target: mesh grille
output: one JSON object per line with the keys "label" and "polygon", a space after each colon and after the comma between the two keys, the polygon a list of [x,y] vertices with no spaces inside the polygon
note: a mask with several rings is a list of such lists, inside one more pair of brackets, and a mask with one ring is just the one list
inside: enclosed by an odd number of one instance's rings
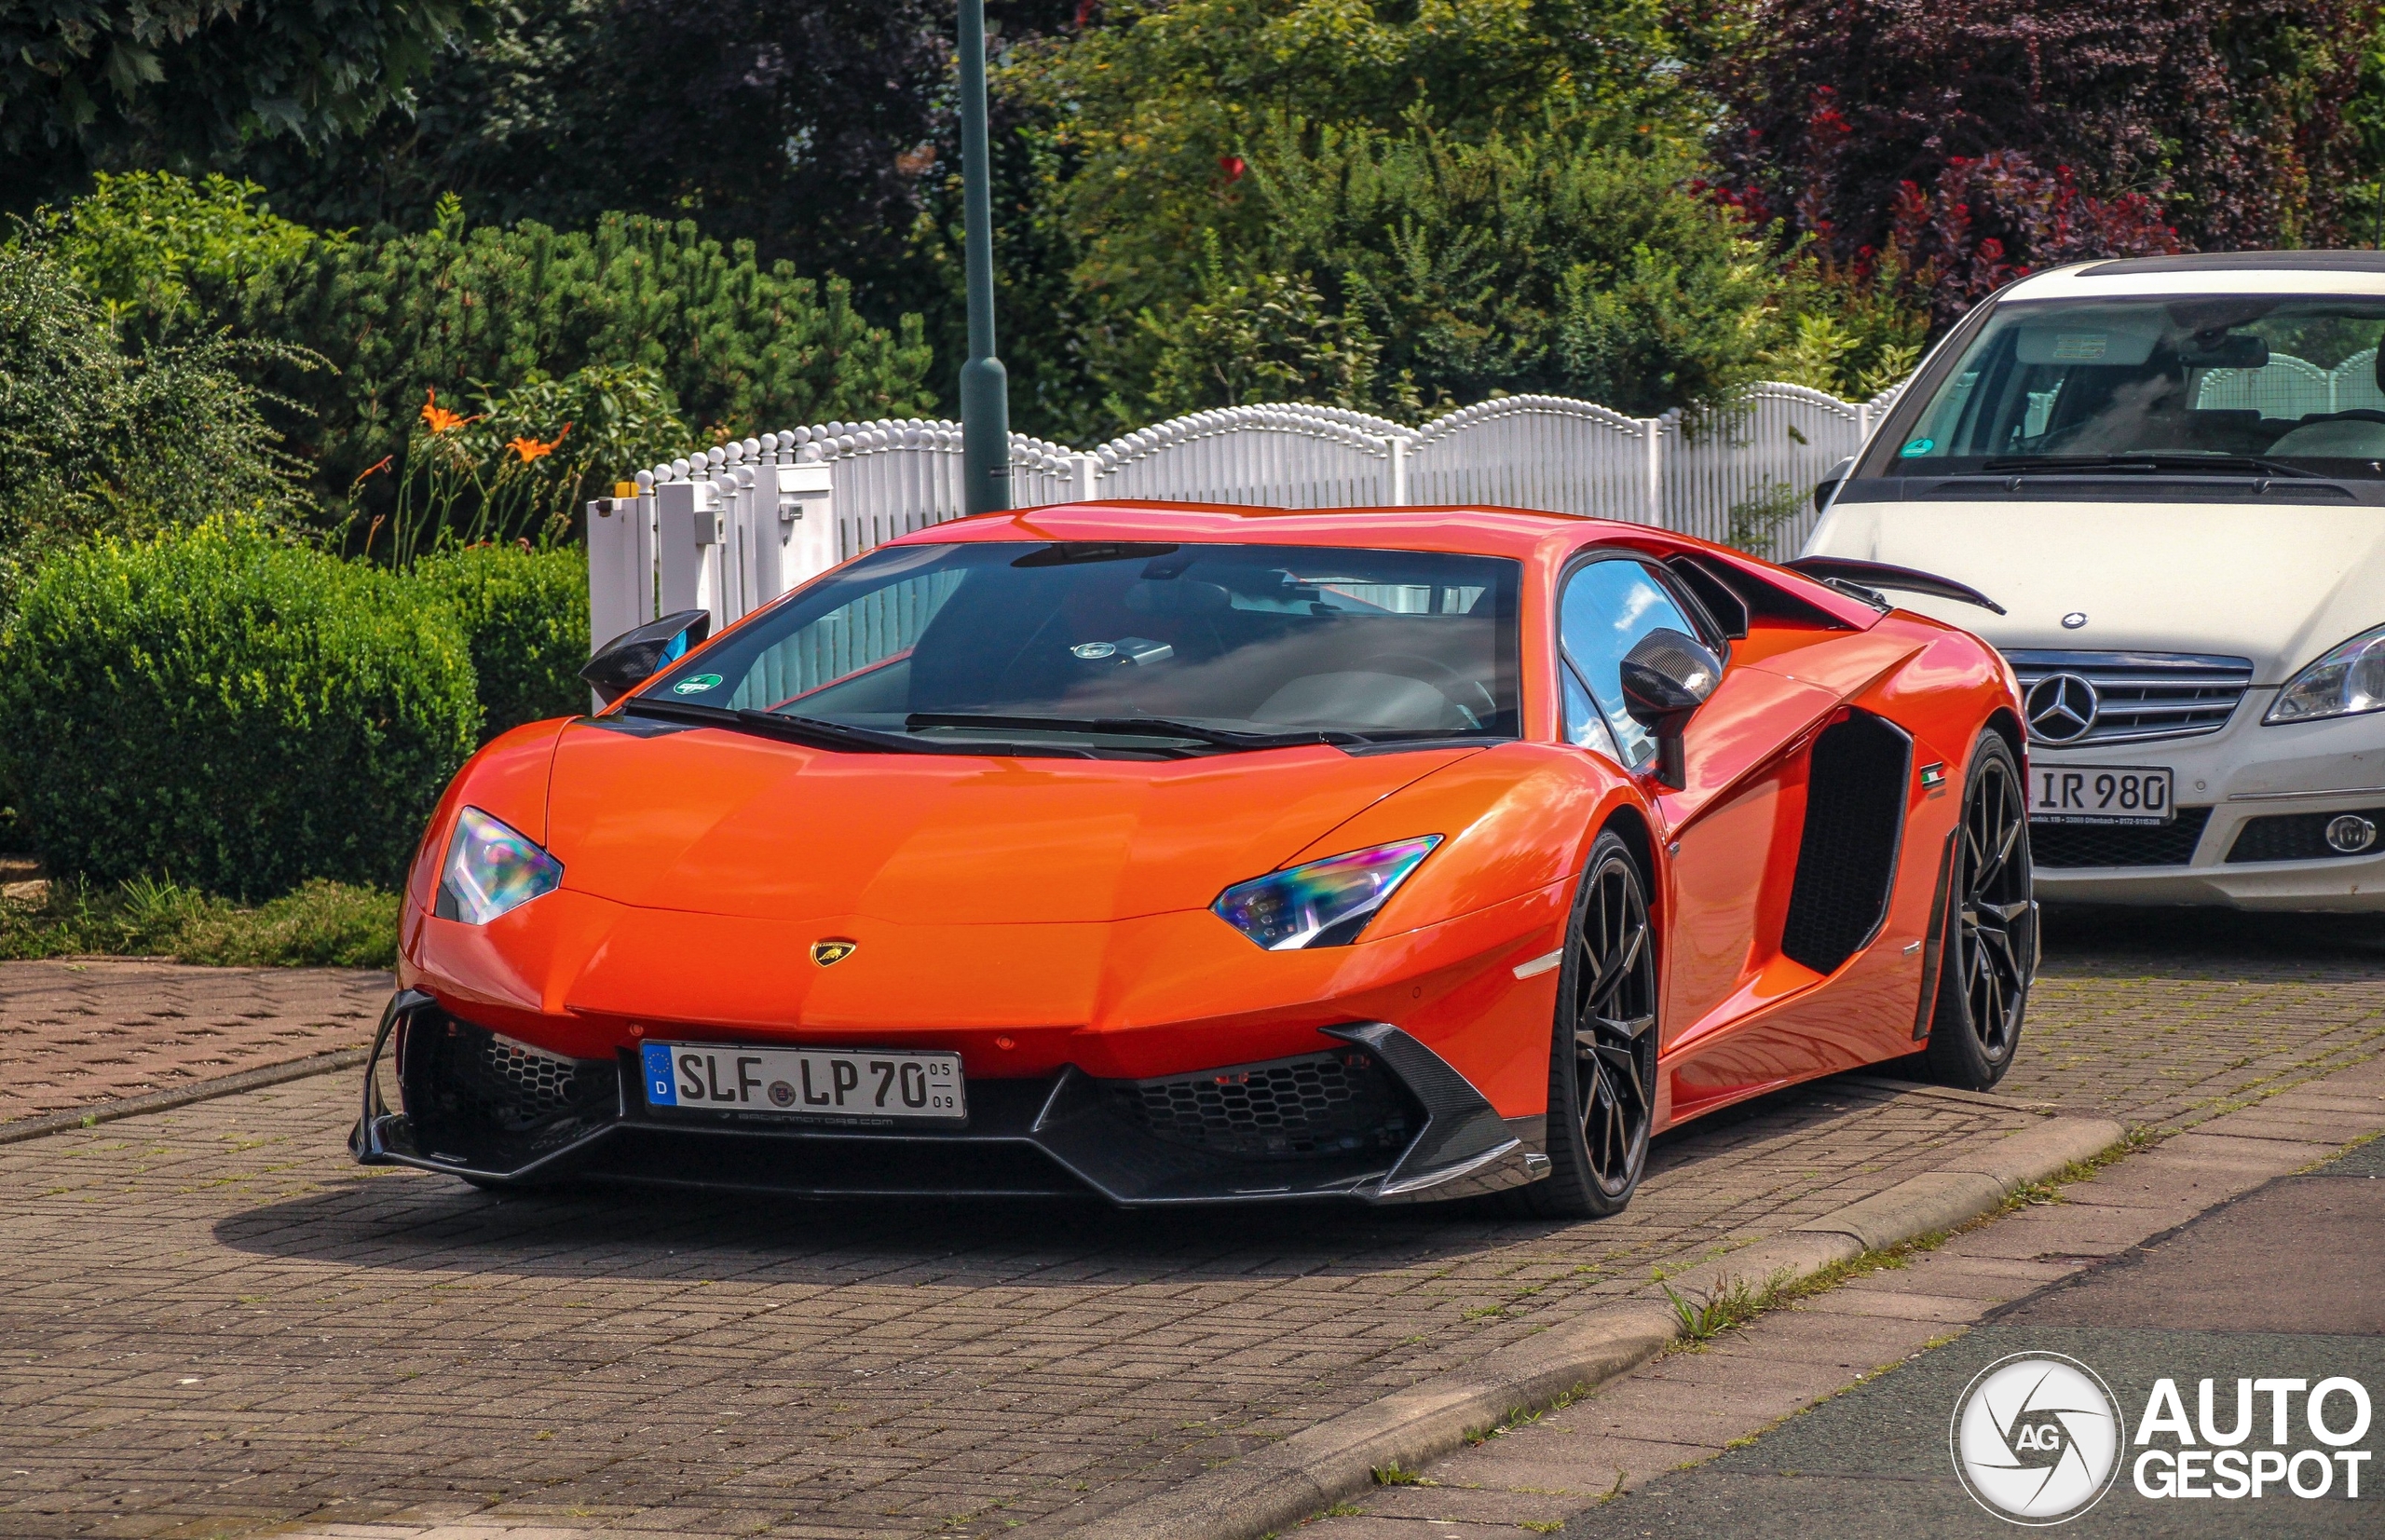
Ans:
{"label": "mesh grille", "polygon": [[1833,973],[1872,935],[1884,913],[1894,873],[1909,760],[1909,742],[1901,732],[1870,714],[1859,712],[1821,732],[1812,749],[1804,828],[1781,945],[1783,954],[1819,974]]}
{"label": "mesh grille", "polygon": [[2173,823],[2166,825],[2095,825],[2034,822],[2029,825],[2033,863],[2038,868],[2188,865],[2210,814],[2210,807],[2180,807]]}
{"label": "mesh grille", "polygon": [[2075,675],[2092,683],[2098,700],[2093,722],[2083,735],[2063,741],[2061,746],[2185,737],[2215,732],[2226,725],[2252,680],[2253,667],[2250,659],[2187,654],[2014,649],[2005,654],[2016,673],[2024,702],[2037,682],[2055,673]]}
{"label": "mesh grille", "polygon": [[601,1121],[613,1111],[618,1097],[618,1070],[610,1060],[579,1061],[547,1052],[434,1012],[410,1023],[400,1070],[409,1114],[422,1138],[443,1148],[478,1154],[501,1147],[517,1154],[534,1153],[575,1139],[591,1121]]}
{"label": "mesh grille", "polygon": [[[2379,846],[2358,852],[2340,852],[2328,845],[2324,836],[2328,825],[2344,814],[2339,811],[2265,816],[2251,819],[2242,827],[2226,858],[2228,864],[2338,859],[2378,853]],[[2385,809],[2365,809],[2356,815],[2385,826]]]}
{"label": "mesh grille", "polygon": [[1370,1054],[1352,1050],[1123,1084],[1119,1091],[1130,1117],[1156,1138],[1246,1156],[1274,1158],[1402,1148],[1412,1127],[1403,1099]]}
{"label": "mesh grille", "polygon": [[479,1054],[478,1073],[492,1109],[507,1124],[534,1122],[572,1108],[577,1098],[576,1060],[548,1054],[489,1032]]}

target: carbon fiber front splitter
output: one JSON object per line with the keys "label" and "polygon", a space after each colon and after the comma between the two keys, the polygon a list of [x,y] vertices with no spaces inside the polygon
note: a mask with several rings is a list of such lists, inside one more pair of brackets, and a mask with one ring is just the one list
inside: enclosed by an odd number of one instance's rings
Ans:
{"label": "carbon fiber front splitter", "polygon": [[[1384,1204],[1455,1198],[1522,1185],[1547,1173],[1542,1117],[1502,1119],[1477,1089],[1428,1046],[1391,1024],[1359,1023],[1326,1029],[1353,1072],[1382,1076],[1384,1116],[1316,1133],[1206,1133],[1138,1116],[1138,1096],[1156,1083],[1099,1080],[1071,1066],[1044,1080],[969,1080],[966,1127],[925,1130],[797,1123],[775,1114],[683,1111],[647,1106],[634,1062],[560,1059],[448,1015],[430,996],[408,989],[393,997],[376,1034],[351,1148],[360,1164],[416,1165],[488,1185],[531,1185],[567,1178],[773,1192],[812,1196],[1099,1196],[1123,1206],[1327,1200]],[[1222,1087],[1300,1061],[1223,1068],[1177,1081],[1213,1079]],[[382,1092],[385,1065],[400,1084],[402,1110],[392,1111]]]}

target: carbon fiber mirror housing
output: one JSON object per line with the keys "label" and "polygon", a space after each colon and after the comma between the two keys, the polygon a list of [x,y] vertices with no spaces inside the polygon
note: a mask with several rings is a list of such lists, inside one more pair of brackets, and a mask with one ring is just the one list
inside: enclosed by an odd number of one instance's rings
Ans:
{"label": "carbon fiber mirror housing", "polygon": [[1702,642],[1675,629],[1659,627],[1649,632],[1637,642],[1620,662],[1620,682],[1626,712],[1656,736],[1658,752],[1654,773],[1660,784],[1676,790],[1686,784],[1682,735],[1689,719],[1719,685],[1724,664]]}
{"label": "carbon fiber mirror housing", "polygon": [[675,613],[629,630],[605,644],[579,671],[579,677],[592,686],[603,705],[609,705],[707,637],[711,622],[709,611],[693,609]]}

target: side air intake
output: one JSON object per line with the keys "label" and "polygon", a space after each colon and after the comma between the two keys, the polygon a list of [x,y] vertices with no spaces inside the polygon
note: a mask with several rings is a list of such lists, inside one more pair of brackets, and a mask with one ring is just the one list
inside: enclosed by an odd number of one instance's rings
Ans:
{"label": "side air intake", "polygon": [[1856,710],[1820,733],[1812,747],[1805,822],[1781,947],[1782,954],[1819,974],[1833,973],[1871,939],[1882,923],[1892,889],[1911,765],[1911,739],[1901,729],[1870,713]]}

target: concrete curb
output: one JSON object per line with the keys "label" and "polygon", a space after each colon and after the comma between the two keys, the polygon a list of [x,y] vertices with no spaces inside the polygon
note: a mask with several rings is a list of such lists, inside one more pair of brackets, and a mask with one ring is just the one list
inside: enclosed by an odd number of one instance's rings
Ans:
{"label": "concrete curb", "polygon": [[169,1110],[243,1091],[361,1066],[370,1053],[366,1047],[336,1050],[302,1059],[269,1065],[123,1099],[99,1103],[0,1124],[0,1146],[129,1117]]}
{"label": "concrete curb", "polygon": [[[1592,1390],[1655,1356],[1680,1336],[1680,1324],[1668,1302],[1633,1301],[1601,1309],[1490,1355],[1463,1371],[1434,1377],[1322,1423],[1179,1485],[1073,1524],[1064,1512],[1026,1529],[1027,1535],[1083,1540],[1259,1540],[1371,1486],[1374,1471],[1395,1463],[1413,1469],[1515,1411],[1544,1408],[1563,1395]],[[1874,1249],[1919,1238],[1993,1212],[2011,1191],[2107,1150],[2126,1136],[2120,1123],[2097,1118],[2051,1118],[1933,1171],[1667,1280],[1685,1299],[1708,1298],[1739,1281],[1752,1289],[1802,1279]]]}

